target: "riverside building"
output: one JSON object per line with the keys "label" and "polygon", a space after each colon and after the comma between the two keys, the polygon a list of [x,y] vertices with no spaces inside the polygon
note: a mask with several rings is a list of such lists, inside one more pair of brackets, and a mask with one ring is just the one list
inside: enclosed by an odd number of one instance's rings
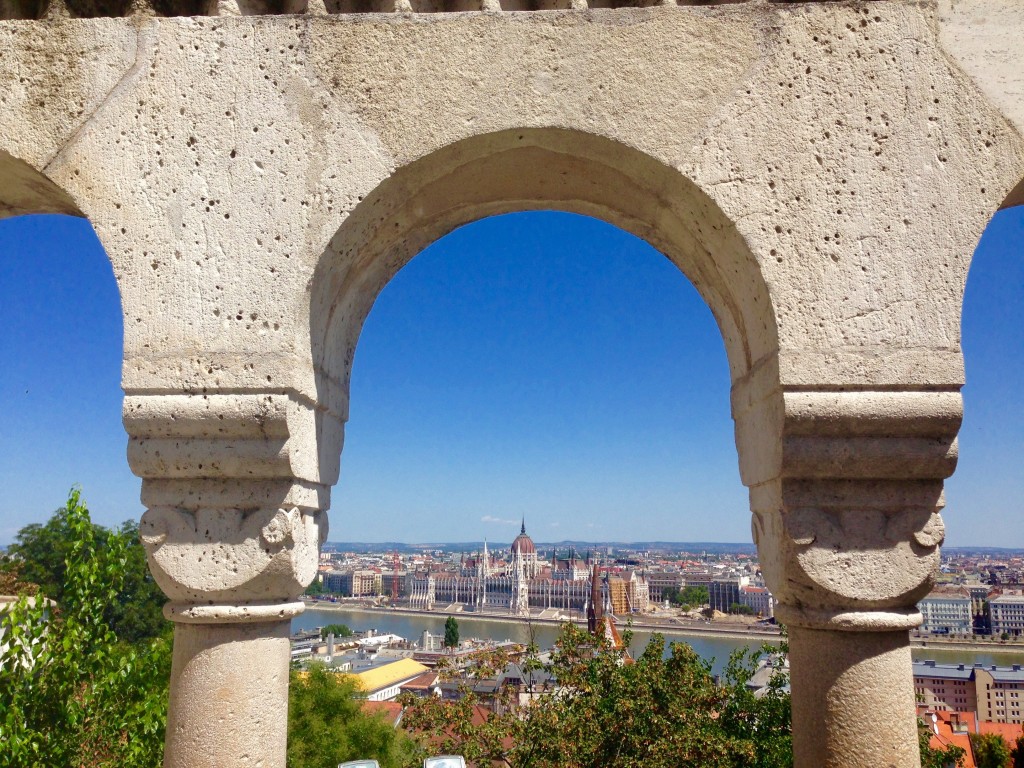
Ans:
{"label": "riverside building", "polygon": [[914,686],[918,707],[935,711],[976,712],[979,720],[1017,725],[1024,724],[1024,669],[1019,665],[1000,667],[992,665],[938,664],[933,660],[913,662]]}
{"label": "riverside building", "polygon": [[[501,612],[527,617],[532,610],[584,615],[591,594],[588,564],[573,553],[561,560],[553,551],[550,564],[539,558],[536,546],[526,531],[524,520],[520,532],[509,549],[507,560],[499,560],[491,556],[485,541],[482,551],[466,561],[458,571],[423,572],[414,574],[410,580],[410,606],[427,610],[459,604],[466,610]],[[644,574],[636,569],[617,569],[605,568],[601,580],[601,593],[607,611],[619,615],[648,611],[650,607],[649,587]]]}

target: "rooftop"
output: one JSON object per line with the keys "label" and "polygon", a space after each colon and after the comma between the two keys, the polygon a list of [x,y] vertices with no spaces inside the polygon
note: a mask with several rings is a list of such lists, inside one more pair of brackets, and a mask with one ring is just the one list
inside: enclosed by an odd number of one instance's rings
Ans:
{"label": "rooftop", "polygon": [[406,658],[376,666],[364,671],[353,673],[362,689],[367,693],[372,693],[388,687],[417,677],[428,671],[427,667],[411,659]]}

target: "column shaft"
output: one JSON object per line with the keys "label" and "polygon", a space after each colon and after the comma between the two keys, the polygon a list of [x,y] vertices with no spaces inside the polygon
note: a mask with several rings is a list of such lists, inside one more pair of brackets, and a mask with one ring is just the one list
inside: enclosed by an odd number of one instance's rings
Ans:
{"label": "column shaft", "polygon": [[907,631],[868,632],[814,629],[790,626],[790,647],[793,728],[795,768],[920,768],[909,635]]}
{"label": "column shaft", "polygon": [[222,624],[176,623],[175,630],[164,768],[252,768],[255,764],[267,768],[284,768],[286,759],[288,682],[290,656],[289,633],[290,621]]}

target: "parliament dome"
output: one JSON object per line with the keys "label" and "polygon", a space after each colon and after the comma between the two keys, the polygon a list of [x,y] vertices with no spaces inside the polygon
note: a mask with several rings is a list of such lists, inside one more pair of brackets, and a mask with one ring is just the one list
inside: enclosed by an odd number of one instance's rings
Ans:
{"label": "parliament dome", "polygon": [[521,555],[536,555],[536,548],[534,543],[525,530],[525,521],[524,519],[520,533],[513,542],[510,549],[511,554],[514,555],[518,552]]}

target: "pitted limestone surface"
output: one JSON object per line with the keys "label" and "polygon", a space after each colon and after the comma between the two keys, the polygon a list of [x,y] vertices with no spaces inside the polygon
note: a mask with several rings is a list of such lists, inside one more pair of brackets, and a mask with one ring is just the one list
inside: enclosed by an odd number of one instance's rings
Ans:
{"label": "pitted limestone surface", "polygon": [[[961,413],[960,308],[971,252],[995,209],[1024,202],[1024,68],[1017,66],[1024,10],[1016,0],[885,0],[815,3],[632,3],[574,0],[188,0],[0,0],[0,32],[0,216],[59,211],[90,217],[113,263],[125,310],[124,411],[131,468],[144,479],[142,531],[155,577],[174,602],[168,613],[178,624],[165,766],[284,766],[288,614],[315,571],[349,411],[348,380],[362,324],[383,286],[421,249],[461,224],[509,210],[558,209],[600,217],[650,241],[689,277],[715,314],[728,353],[741,475],[751,494],[752,528],[765,576],[793,630],[793,704],[797,766],[916,766],[916,737],[906,629],[918,619],[912,605],[930,586],[944,533],[942,481],[955,469]],[[256,675],[238,683],[245,664],[259,665]]]}

